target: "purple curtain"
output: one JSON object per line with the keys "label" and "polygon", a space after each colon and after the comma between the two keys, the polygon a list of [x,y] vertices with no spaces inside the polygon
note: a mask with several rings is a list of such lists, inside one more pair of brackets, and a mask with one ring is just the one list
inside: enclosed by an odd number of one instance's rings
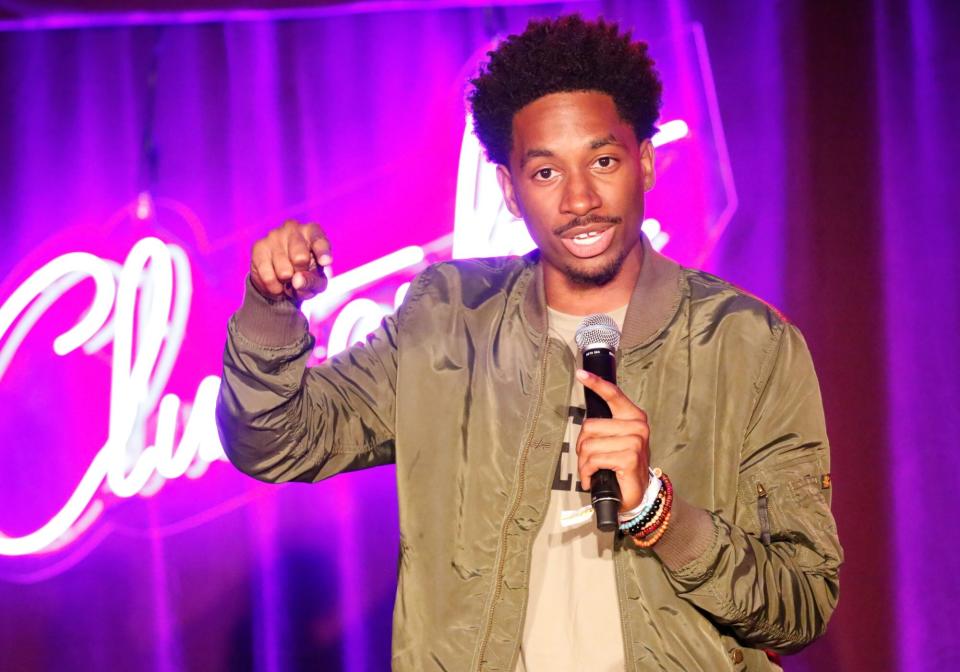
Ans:
{"label": "purple curtain", "polygon": [[[336,263],[348,270],[407,245],[442,240],[452,228],[463,117],[463,81],[492,37],[521,29],[531,17],[575,11],[617,19],[660,46],[664,64],[684,62],[672,37],[699,23],[705,36],[739,205],[705,266],[782,308],[804,331],[818,367],[832,443],[835,512],[846,554],[839,607],[827,637],[784,662],[788,670],[942,670],[960,664],[954,629],[959,618],[960,457],[955,449],[960,401],[955,335],[959,330],[957,205],[960,83],[960,8],[948,0],[830,3],[676,0],[661,3],[621,1],[424,7],[380,12],[319,11],[290,20],[250,19],[153,25],[134,15],[117,24],[44,30],[0,22],[0,305],[39,266],[77,249],[120,261],[136,240],[152,234],[190,250],[193,294],[186,341],[165,390],[190,403],[201,377],[218,374],[224,324],[238,303],[251,241],[289,216],[322,220],[336,246]],[[387,670],[398,538],[392,469],[346,475],[316,486],[257,484],[216,461],[201,478],[169,480],[154,497],[104,498],[109,508],[64,550],[26,557],[0,557],[0,669],[277,670]],[[83,314],[92,294],[87,285],[77,287],[38,321],[0,380],[0,534],[12,537],[31,532],[59,510],[107,436],[109,388],[102,354],[55,356],[49,343]],[[151,218],[131,217],[139,193],[152,194]],[[682,109],[684,88],[666,89],[666,109]]]}
{"label": "purple curtain", "polygon": [[960,179],[956,158],[960,149],[960,100],[955,91],[960,78],[960,58],[954,45],[960,31],[960,8],[954,3],[913,2],[906,5],[884,1],[874,14],[877,136],[882,234],[881,275],[883,279],[887,434],[885,438],[891,482],[919,484],[918,495],[893,497],[893,571],[898,619],[897,658],[904,669],[943,669],[960,664],[960,648],[953,629],[960,618],[957,581],[960,570],[956,539],[960,538],[957,497],[960,486],[960,459],[954,446],[960,427],[960,358],[954,337],[960,332],[960,232],[957,225],[956,189]]}

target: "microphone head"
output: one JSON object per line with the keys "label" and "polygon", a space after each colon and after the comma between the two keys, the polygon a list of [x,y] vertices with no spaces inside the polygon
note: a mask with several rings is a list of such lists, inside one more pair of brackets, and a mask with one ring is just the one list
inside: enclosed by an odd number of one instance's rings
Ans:
{"label": "microphone head", "polygon": [[619,346],[621,334],[615,321],[606,314],[599,313],[587,316],[576,330],[575,339],[580,350],[585,351],[597,348],[605,348],[615,352]]}

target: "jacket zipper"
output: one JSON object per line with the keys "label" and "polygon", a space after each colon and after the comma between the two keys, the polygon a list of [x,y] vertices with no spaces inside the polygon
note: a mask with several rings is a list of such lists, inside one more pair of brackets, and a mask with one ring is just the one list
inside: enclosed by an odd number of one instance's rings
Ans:
{"label": "jacket zipper", "polygon": [[771,541],[768,508],[768,494],[761,482],[757,482],[757,491],[758,497],[757,502],[758,512],[758,516],[761,528],[761,541],[764,546],[769,545]]}
{"label": "jacket zipper", "polygon": [[504,567],[506,560],[505,548],[508,528],[518,509],[523,495],[526,462],[536,429],[543,400],[549,339],[549,334],[545,329],[541,349],[542,354],[540,365],[537,399],[528,435],[525,440],[524,447],[519,458],[517,491],[514,500],[501,528],[500,547],[500,556],[498,561],[494,593],[488,610],[484,632],[477,658],[477,670],[482,669],[485,652],[493,626],[493,615],[501,593]]}
{"label": "jacket zipper", "polygon": [[[629,638],[626,615],[623,603],[623,589],[624,579],[623,574],[624,552],[621,547],[624,542],[623,536],[620,539],[620,548],[618,549],[617,540],[615,536],[613,547],[614,556],[615,582],[617,588],[618,606],[624,653],[625,668],[629,670],[635,670],[635,662],[633,659],[632,643]],[[617,530],[614,535],[621,535]]]}
{"label": "jacket zipper", "polygon": [[[626,611],[623,604],[624,568],[625,559],[622,546],[625,542],[625,537],[618,531],[614,531],[613,551],[614,555],[615,583],[617,589],[618,607],[624,653],[625,668],[629,670],[635,669],[635,662],[633,658],[633,647],[629,636]],[[622,390],[624,384],[619,374],[617,380],[617,384]],[[617,350],[617,361],[621,361],[621,352]]]}

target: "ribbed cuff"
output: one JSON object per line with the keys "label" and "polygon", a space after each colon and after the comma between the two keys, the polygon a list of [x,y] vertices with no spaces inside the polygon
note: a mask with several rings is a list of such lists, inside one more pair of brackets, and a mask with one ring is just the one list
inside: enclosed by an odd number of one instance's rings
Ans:
{"label": "ribbed cuff", "polygon": [[679,570],[694,560],[700,558],[710,547],[716,534],[713,518],[709,512],[689,504],[675,495],[673,502],[670,523],[662,537],[652,548],[667,568],[672,571]]}
{"label": "ribbed cuff", "polygon": [[255,344],[273,348],[294,345],[304,338],[308,332],[308,322],[297,306],[285,299],[279,300],[270,300],[258,292],[248,276],[243,303],[234,316],[236,328],[243,337]]}

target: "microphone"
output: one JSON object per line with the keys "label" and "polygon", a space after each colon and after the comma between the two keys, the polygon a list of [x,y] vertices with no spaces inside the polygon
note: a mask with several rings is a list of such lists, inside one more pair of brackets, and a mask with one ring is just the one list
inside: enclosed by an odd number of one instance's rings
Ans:
{"label": "microphone", "polygon": [[[620,340],[620,331],[615,321],[606,314],[595,314],[586,317],[576,331],[575,336],[576,343],[582,354],[582,368],[588,372],[598,376],[616,385],[616,353]],[[591,478],[591,498],[599,530],[606,532],[617,530],[619,523],[618,516],[622,497],[615,473],[608,469],[600,469]],[[611,418],[612,414],[606,402],[590,389],[585,387],[586,418]]]}

